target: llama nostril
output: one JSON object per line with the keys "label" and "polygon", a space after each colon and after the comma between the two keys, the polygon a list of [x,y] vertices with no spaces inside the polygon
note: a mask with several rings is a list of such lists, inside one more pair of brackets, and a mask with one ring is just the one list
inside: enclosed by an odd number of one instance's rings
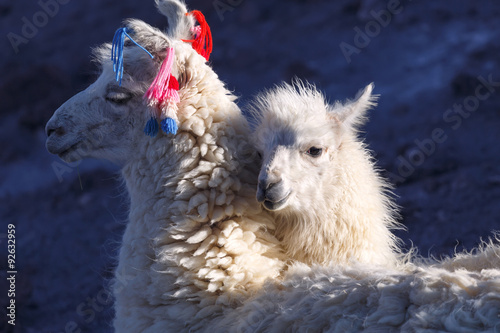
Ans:
{"label": "llama nostril", "polygon": [[276,182],[260,181],[258,185],[260,189],[264,192],[271,190],[274,186],[280,182],[280,180]]}
{"label": "llama nostril", "polygon": [[273,188],[273,187],[281,182],[281,180],[280,180],[276,182],[269,182],[263,181],[259,182],[258,187],[259,185],[259,191],[262,195],[266,196]]}
{"label": "llama nostril", "polygon": [[49,137],[53,134],[64,135],[65,133],[65,129],[64,131],[63,127],[47,126],[46,129],[46,133],[47,137]]}

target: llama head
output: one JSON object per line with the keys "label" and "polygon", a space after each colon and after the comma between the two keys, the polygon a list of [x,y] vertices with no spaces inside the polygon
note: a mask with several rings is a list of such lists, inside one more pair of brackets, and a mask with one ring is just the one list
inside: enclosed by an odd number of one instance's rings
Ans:
{"label": "llama head", "polygon": [[180,80],[185,77],[185,60],[188,54],[196,53],[189,44],[180,39],[191,39],[194,32],[194,18],[190,15],[186,15],[187,9],[183,2],[172,0],[168,1],[156,0],[158,8],[168,19],[169,24],[166,33],[154,28],[139,20],[127,20],[125,24],[129,36],[152,55],[147,53],[137,45],[126,39],[123,49],[123,77],[120,83],[116,78],[111,57],[112,48],[110,44],[105,44],[93,51],[102,71],[97,80],[85,90],[74,96],[57,109],[46,125],[46,133],[48,137],[46,143],[47,150],[68,162],[79,160],[88,157],[107,159],[122,165],[126,163],[141,142],[151,138],[144,135],[143,130],[151,114],[148,103],[144,101],[143,96],[155,77],[162,62],[166,56],[168,47],[174,47],[177,56],[172,69],[172,74]]}
{"label": "llama head", "polygon": [[257,122],[253,137],[257,150],[261,153],[263,161],[258,182],[257,199],[269,210],[282,214],[304,212],[313,208],[318,209],[328,195],[329,188],[334,187],[336,167],[336,152],[345,140],[356,135],[357,127],[364,122],[366,111],[375,104],[375,98],[372,94],[373,84],[368,85],[355,100],[328,105],[322,94],[316,90],[314,86],[297,82],[294,86],[284,84],[257,97],[251,108]]}

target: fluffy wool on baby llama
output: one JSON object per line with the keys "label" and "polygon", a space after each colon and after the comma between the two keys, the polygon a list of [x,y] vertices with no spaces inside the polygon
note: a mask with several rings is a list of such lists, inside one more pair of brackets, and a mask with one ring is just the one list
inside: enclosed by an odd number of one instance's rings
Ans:
{"label": "fluffy wool on baby llama", "polygon": [[[283,253],[274,235],[274,221],[254,199],[258,167],[253,150],[247,143],[250,130],[232,95],[207,64],[206,58],[196,52],[192,41],[207,27],[195,28],[195,13],[188,14],[184,2],[157,0],[158,9],[168,18],[169,27],[165,33],[139,20],[127,20],[125,30],[119,30],[115,37],[124,39],[122,60],[112,63],[110,54],[121,51],[119,44],[105,44],[94,52],[102,70],[97,81],[62,105],[54,114],[46,126],[48,150],[68,162],[90,157],[110,160],[121,166],[123,178],[130,197],[129,219],[122,241],[114,280],[115,312],[114,328],[118,332],[178,332],[182,330],[199,330],[226,308],[234,306],[259,287],[267,278],[275,278],[281,274]],[[168,114],[178,118],[169,125],[179,124],[175,135],[160,130],[156,135],[157,120],[151,118],[152,106],[143,97],[157,74],[163,70],[168,57],[173,58],[171,73],[178,81],[178,112]],[[121,64],[123,64],[123,78],[119,77]],[[147,122],[146,132],[154,137],[142,133]]]}
{"label": "fluffy wool on baby llama", "polygon": [[354,101],[329,105],[321,93],[314,86],[297,81],[294,85],[283,84],[257,96],[250,109],[257,123],[253,136],[257,150],[262,154],[263,162],[259,177],[257,197],[265,208],[273,212],[277,221],[277,235],[292,258],[307,263],[332,264],[345,264],[356,262],[395,266],[402,257],[398,248],[398,240],[389,230],[400,226],[395,220],[396,211],[389,195],[387,183],[379,176],[369,152],[357,135],[358,127],[364,123],[367,110],[375,105],[375,97],[372,93],[373,85],[368,85]]}

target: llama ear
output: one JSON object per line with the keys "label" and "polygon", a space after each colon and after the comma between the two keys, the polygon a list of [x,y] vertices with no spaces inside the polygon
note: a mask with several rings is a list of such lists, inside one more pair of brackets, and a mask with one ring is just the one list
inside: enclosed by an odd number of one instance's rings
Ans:
{"label": "llama ear", "polygon": [[357,94],[355,100],[349,101],[342,105],[337,103],[333,108],[333,117],[339,122],[346,126],[351,128],[355,128],[361,125],[365,122],[366,118],[366,112],[377,104],[376,101],[379,95],[371,95],[375,84],[371,83],[365,87],[364,90],[360,90]]}
{"label": "llama ear", "polygon": [[194,19],[191,15],[186,15],[187,11],[187,7],[184,1],[174,0],[155,0],[158,9],[161,13],[167,17],[168,21],[168,27],[166,32],[168,36],[174,39],[191,39],[192,34],[192,30],[195,24]]}

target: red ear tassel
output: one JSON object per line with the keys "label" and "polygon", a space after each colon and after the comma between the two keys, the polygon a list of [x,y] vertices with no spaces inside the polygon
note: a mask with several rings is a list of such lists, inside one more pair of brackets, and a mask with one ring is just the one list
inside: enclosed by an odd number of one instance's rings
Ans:
{"label": "red ear tassel", "polygon": [[204,16],[201,12],[197,10],[193,10],[185,15],[193,15],[198,22],[200,28],[199,33],[195,33],[195,38],[191,40],[182,40],[185,42],[191,42],[194,50],[201,55],[208,61],[212,50],[212,37],[209,25],[206,21]]}

